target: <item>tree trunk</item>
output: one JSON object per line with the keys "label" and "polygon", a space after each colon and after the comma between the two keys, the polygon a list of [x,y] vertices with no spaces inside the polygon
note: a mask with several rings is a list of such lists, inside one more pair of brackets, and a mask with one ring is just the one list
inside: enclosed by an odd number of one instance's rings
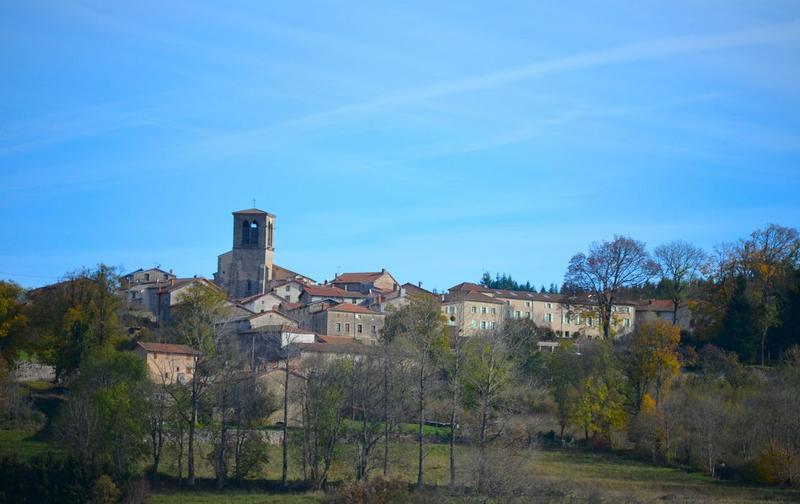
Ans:
{"label": "tree trunk", "polygon": [[193,381],[191,397],[191,410],[189,426],[188,441],[188,460],[187,467],[188,471],[187,480],[188,487],[193,487],[195,483],[194,452],[195,433],[198,409],[198,402],[196,382]]}
{"label": "tree trunk", "polygon": [[284,388],[283,407],[283,428],[282,451],[282,484],[284,488],[288,488],[288,404],[289,372],[289,362],[287,357],[285,364]]}
{"label": "tree trunk", "polygon": [[389,436],[389,400],[388,355],[384,355],[383,392],[383,404],[384,440],[383,467],[383,475],[384,477],[388,476]]}
{"label": "tree trunk", "polygon": [[675,325],[677,324],[677,315],[679,304],[680,301],[677,299],[673,299],[673,311],[672,324]]}
{"label": "tree trunk", "polygon": [[452,401],[450,420],[449,458],[449,466],[450,476],[449,487],[452,492],[455,488],[456,475],[455,462],[455,433],[456,415],[457,393],[456,388],[454,391]]}
{"label": "tree trunk", "polygon": [[424,372],[425,356],[423,355],[420,365],[419,376],[419,388],[418,421],[418,474],[416,487],[421,490],[424,485],[423,452],[424,448],[423,435],[425,399],[424,384]]}
{"label": "tree trunk", "polygon": [[219,491],[224,487],[227,470],[226,454],[227,442],[227,431],[226,412],[227,406],[225,398],[227,391],[223,390],[221,414],[220,439],[220,444],[217,456],[217,471],[216,486]]}
{"label": "tree trunk", "polygon": [[177,467],[178,471],[178,483],[181,487],[183,483],[183,475],[182,471],[183,465],[184,429],[184,427],[182,419],[179,419],[178,446],[178,463]]}

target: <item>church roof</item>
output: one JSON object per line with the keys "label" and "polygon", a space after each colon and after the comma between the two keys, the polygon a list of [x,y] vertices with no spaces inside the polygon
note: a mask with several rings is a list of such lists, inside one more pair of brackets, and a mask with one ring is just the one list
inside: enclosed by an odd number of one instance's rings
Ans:
{"label": "church roof", "polygon": [[255,215],[269,215],[274,217],[274,215],[259,209],[253,208],[249,208],[251,209],[247,209],[233,212],[234,215],[240,214]]}

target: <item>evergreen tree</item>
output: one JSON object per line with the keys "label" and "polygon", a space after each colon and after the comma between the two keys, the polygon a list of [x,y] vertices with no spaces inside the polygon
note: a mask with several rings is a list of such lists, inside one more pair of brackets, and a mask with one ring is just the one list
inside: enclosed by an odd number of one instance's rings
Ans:
{"label": "evergreen tree", "polygon": [[756,314],[747,296],[747,283],[744,277],[738,275],[733,295],[728,303],[722,323],[722,331],[717,342],[721,348],[736,352],[743,362],[754,362],[758,354],[759,348],[759,337],[756,322]]}

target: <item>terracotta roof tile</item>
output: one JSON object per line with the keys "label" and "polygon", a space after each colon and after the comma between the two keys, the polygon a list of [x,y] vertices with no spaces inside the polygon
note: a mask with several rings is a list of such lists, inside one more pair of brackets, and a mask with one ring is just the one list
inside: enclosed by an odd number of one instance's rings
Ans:
{"label": "terracotta roof tile", "polygon": [[330,307],[326,309],[329,311],[343,312],[354,313],[358,313],[374,315],[380,315],[380,313],[372,311],[366,307],[349,303],[341,303]]}
{"label": "terracotta roof tile", "polygon": [[361,272],[343,273],[338,275],[334,278],[333,283],[366,283],[373,282],[386,272]]}
{"label": "terracotta roof tile", "polygon": [[361,298],[366,296],[360,292],[349,291],[333,286],[305,286],[303,290],[312,296],[323,297]]}
{"label": "terracotta roof tile", "polygon": [[197,355],[199,352],[185,345],[148,342],[141,342],[136,343],[145,350],[149,352],[167,353],[189,355]]}

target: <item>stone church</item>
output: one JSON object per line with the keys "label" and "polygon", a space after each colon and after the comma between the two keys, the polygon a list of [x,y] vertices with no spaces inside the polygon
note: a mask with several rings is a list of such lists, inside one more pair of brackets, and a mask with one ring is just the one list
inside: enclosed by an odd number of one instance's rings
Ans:
{"label": "stone church", "polygon": [[225,289],[231,298],[237,299],[265,293],[274,277],[274,235],[275,215],[253,208],[245,210],[233,212],[233,249],[218,257],[218,268],[213,280]]}

